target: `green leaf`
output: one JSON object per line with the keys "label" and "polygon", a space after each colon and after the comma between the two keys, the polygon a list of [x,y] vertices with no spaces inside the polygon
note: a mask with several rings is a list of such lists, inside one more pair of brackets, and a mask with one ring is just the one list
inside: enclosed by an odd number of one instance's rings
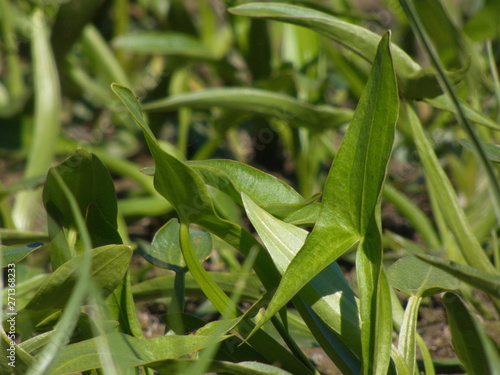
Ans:
{"label": "green leaf", "polygon": [[405,119],[410,125],[418,152],[424,167],[431,194],[435,195],[437,201],[443,209],[442,213],[450,230],[453,234],[462,253],[469,265],[489,273],[495,274],[497,272],[491,263],[475,237],[461,207],[451,184],[440,164],[416,114],[408,104],[404,111]]}
{"label": "green leaf", "polygon": [[2,263],[1,268],[5,267],[9,264],[13,264],[19,262],[32,252],[39,249],[43,246],[43,243],[39,242],[27,245],[15,246],[8,246],[0,245]]}
{"label": "green leaf", "polygon": [[496,274],[490,274],[465,265],[424,254],[414,254],[415,256],[428,263],[444,271],[458,279],[469,284],[470,285],[482,290],[487,293],[497,298],[500,298],[500,276]]}
{"label": "green leaf", "polygon": [[[325,342],[323,348],[339,368],[349,369],[353,372],[361,367],[359,361],[348,351],[335,350],[336,337],[332,337],[327,330],[322,329],[322,324],[312,318],[316,315],[322,319],[329,329],[333,330],[349,349],[358,354],[360,353],[360,331],[356,296],[351,289],[338,265],[334,261],[311,280],[304,287],[294,299],[294,303],[302,304],[315,312],[303,317],[309,327],[313,323],[316,327],[317,334],[324,336],[317,340]],[[276,219],[253,202],[246,194],[241,194],[248,217],[265,245],[279,271],[283,274],[290,263],[304,243],[308,234],[305,230]]]}
{"label": "green leaf", "polygon": [[[481,142],[482,145],[485,151],[488,158],[494,162],[499,163],[500,163],[500,146],[495,144],[483,142]],[[473,152],[476,152],[471,142],[466,139],[459,139],[459,141],[464,147]]]}
{"label": "green leaf", "polygon": [[327,265],[335,260],[360,240],[365,233],[370,219],[374,216],[392,147],[395,123],[398,115],[398,101],[396,84],[389,49],[389,36],[383,39],[373,67],[371,75],[357,108],[353,119],[342,142],[327,179],[323,196],[322,207],[315,227],[302,248],[294,258],[286,270],[279,287],[259,325],[265,322],[285,305],[301,288]]}
{"label": "green leaf", "polygon": [[[379,35],[365,28],[341,20],[331,15],[315,10],[299,6],[277,3],[262,3],[257,2],[238,6],[230,9],[231,13],[242,16],[258,17],[296,24],[316,31],[338,42],[370,62],[374,61],[378,45],[381,39]],[[393,52],[394,64],[400,87],[407,98],[432,97],[442,93],[432,71],[422,71],[421,67],[415,62],[401,49],[394,45],[390,47]],[[421,91],[414,93],[407,89],[416,87]]]}
{"label": "green leaf", "polygon": [[216,89],[207,89],[197,92],[180,94],[148,103],[142,107],[147,111],[156,111],[175,110],[182,107],[203,108],[220,107],[226,109],[253,113],[280,119],[295,126],[302,126],[317,131],[335,128],[350,121],[352,117],[352,111],[348,109],[336,108],[329,106],[313,106],[286,95],[260,89],[250,88],[218,88]]}
{"label": "green leaf", "polygon": [[[120,361],[125,368],[137,367],[155,361],[178,358],[200,350],[207,344],[211,337],[207,335],[188,335],[182,336],[174,335],[170,335],[158,337],[148,340],[141,340],[128,335],[117,333],[107,335],[106,340],[113,344],[110,348],[112,357]],[[100,368],[102,367],[100,354],[101,346],[101,337],[95,337],[95,338],[70,345],[64,348],[61,354],[50,373],[54,375],[79,372]],[[228,336],[220,336],[219,340],[226,338]]]}
{"label": "green leaf", "polygon": [[143,54],[162,55],[177,55],[185,57],[206,60],[214,60],[215,58],[212,52],[203,45],[200,41],[193,37],[186,34],[171,32],[141,32],[143,33],[123,35],[118,37],[113,40],[113,44],[115,48],[126,51]]}
{"label": "green leaf", "polygon": [[[247,275],[243,275],[235,273],[208,272],[209,277],[225,292],[229,294],[233,291],[235,284],[243,277],[247,279],[241,298],[245,301],[254,302],[262,296],[261,285],[258,278],[255,274]],[[132,286],[132,292],[136,302],[152,300],[163,297],[172,297],[174,290],[174,276],[161,276],[141,282]],[[185,281],[185,289],[186,295],[192,298],[204,298],[203,292],[198,285],[191,274],[187,273]]]}
{"label": "green leaf", "polygon": [[395,262],[388,270],[388,276],[390,284],[397,289],[411,296],[417,296],[424,297],[436,294],[448,290],[457,290],[460,286],[460,282],[448,273],[430,265],[414,256],[408,256]]}
{"label": "green leaf", "polygon": [[500,356],[497,348],[488,336],[484,329],[474,316],[472,316],[468,309],[456,294],[448,292],[443,295],[442,301],[445,307],[452,338],[452,344],[454,350],[468,374],[474,375],[487,374],[495,375],[500,374]]}
{"label": "green leaf", "polygon": [[[35,295],[25,308],[29,310],[37,310],[49,308],[55,308],[62,309],[65,305],[77,281],[79,274],[79,270],[86,255],[82,253],[64,264],[52,273],[50,277],[44,282]],[[132,247],[125,245],[108,245],[91,250],[92,264],[92,270],[91,274],[94,281],[99,285],[103,295],[107,296],[113,291],[122,280],[128,268],[132,252]]]}
{"label": "green leaf", "polygon": [[[180,225],[177,219],[171,219],[157,231],[152,241],[149,251],[142,254],[144,258],[153,264],[159,267],[168,268],[174,271],[182,271],[186,266],[182,253],[179,238]],[[197,229],[193,228],[190,232],[192,246],[198,260],[202,261],[206,259],[210,256],[212,249],[212,239],[210,233]]]}

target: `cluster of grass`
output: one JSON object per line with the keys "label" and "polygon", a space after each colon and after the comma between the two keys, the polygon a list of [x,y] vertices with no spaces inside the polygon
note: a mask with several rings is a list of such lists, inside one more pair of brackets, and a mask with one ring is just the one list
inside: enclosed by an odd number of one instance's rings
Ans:
{"label": "cluster of grass", "polygon": [[[497,321],[500,310],[500,251],[498,240],[500,217],[499,147],[500,87],[498,76],[500,3],[496,1],[386,0],[362,9],[349,0],[268,2],[181,0],[39,0],[0,0],[0,66],[1,168],[8,170],[0,188],[0,260],[4,269],[0,366],[4,374],[200,374],[211,372],[238,374],[313,374],[319,372],[303,351],[304,345],[319,345],[342,374],[500,373],[499,347],[483,324]],[[417,330],[419,307],[431,297],[445,307],[455,358],[444,361],[434,358]],[[141,302],[165,305],[166,334],[146,338],[137,316]],[[410,236],[383,229],[381,206],[393,205],[411,228]],[[155,236],[133,237],[127,231],[128,225],[144,218],[156,218]],[[337,262],[354,266],[353,280],[348,281]],[[114,180],[127,180],[129,187],[117,197]],[[431,203],[424,211],[410,197],[421,196]],[[417,178],[408,178],[403,171],[409,166]]]}

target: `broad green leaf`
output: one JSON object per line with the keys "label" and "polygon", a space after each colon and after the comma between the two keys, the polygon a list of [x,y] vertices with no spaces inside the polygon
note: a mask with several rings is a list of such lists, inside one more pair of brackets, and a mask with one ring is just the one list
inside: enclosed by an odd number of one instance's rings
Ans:
{"label": "broad green leaf", "polygon": [[[493,144],[491,143],[481,142],[488,158],[494,162],[496,163],[500,163],[500,145]],[[465,139],[459,139],[460,142],[464,147],[473,152],[476,152],[471,142]]]}
{"label": "broad green leaf", "polygon": [[[303,316],[306,322],[319,342],[325,343],[323,348],[339,368],[349,369],[353,372],[361,367],[359,361],[348,351],[349,349],[358,354],[360,353],[359,315],[357,307],[357,301],[344,276],[336,263],[332,263],[311,280],[299,293],[293,300],[299,310],[303,309],[312,309],[313,313]],[[242,198],[248,216],[271,256],[279,271],[284,273],[290,262],[305,242],[308,232],[295,226],[276,219],[257,205],[246,195],[242,193]],[[350,348],[346,350],[338,350],[337,336]],[[328,330],[323,328],[324,324],[336,334],[331,335]],[[318,316],[323,322],[312,318]]]}
{"label": "broad green leaf", "polygon": [[[79,271],[85,258],[85,254],[80,254],[64,264],[52,273],[50,277],[45,281],[31,300],[25,309],[34,310],[49,308],[57,308],[62,309],[70,296],[79,276]],[[103,295],[109,295],[122,280],[128,268],[132,252],[132,247],[125,245],[109,245],[91,250],[90,254],[92,258],[92,270],[91,274],[94,281],[99,285]]]}
{"label": "broad green leaf", "polygon": [[[500,130],[500,126],[499,124],[478,112],[464,103],[460,103],[463,109],[465,114],[471,121],[476,123],[490,128],[496,130]],[[430,99],[426,99],[425,101],[437,108],[445,110],[453,113],[456,115],[457,113],[455,108],[448,97],[444,95],[443,95]]]}
{"label": "broad green leaf", "polygon": [[43,243],[39,242],[27,245],[15,246],[8,246],[0,245],[2,263],[1,268],[5,267],[9,264],[13,264],[19,262],[32,252],[39,249],[43,246]]}
{"label": "broad green leaf", "polygon": [[172,32],[144,32],[136,34],[130,34],[119,36],[112,41],[115,48],[126,51],[143,54],[162,55],[177,55],[185,57],[206,60],[214,60],[215,58],[212,52],[208,49],[198,40],[190,35]]}
{"label": "broad green leaf", "polygon": [[[141,340],[128,335],[117,333],[108,335],[107,340],[114,344],[108,348],[112,350],[110,354],[121,361],[123,366],[127,368],[137,367],[155,361],[178,358],[200,350],[205,347],[210,338],[208,335],[188,335],[182,336],[174,335],[170,335],[158,337],[148,340]],[[58,375],[85,371],[102,367],[99,351],[102,350],[100,343],[100,336],[95,338],[70,345],[64,348],[60,356],[49,374]],[[228,336],[221,336],[220,341]]]}
{"label": "broad green leaf", "polygon": [[[296,24],[309,28],[334,40],[370,62],[374,61],[378,45],[381,39],[379,35],[367,29],[341,20],[331,15],[315,10],[299,6],[277,3],[261,3],[257,2],[241,5],[228,10],[234,14],[243,16],[258,17]],[[433,97],[441,92],[433,72],[429,71],[422,71],[421,67],[415,62],[401,49],[396,45],[391,46],[400,88],[408,98]],[[420,92],[414,92],[416,87]]]}
{"label": "broad green leaf", "polygon": [[411,296],[417,296],[424,297],[436,294],[448,290],[456,290],[460,287],[460,283],[457,279],[441,269],[434,267],[414,256],[408,256],[395,262],[388,270],[388,278],[391,285],[397,289]]}
{"label": "broad green leaf", "polygon": [[468,374],[474,375],[487,374],[495,375],[500,374],[500,356],[497,348],[488,336],[484,329],[474,316],[472,316],[468,309],[457,295],[448,291],[443,296],[442,301],[445,307],[452,338],[452,344],[454,350]]}
{"label": "broad green leaf", "polygon": [[[60,133],[61,117],[61,97],[59,83],[59,77],[49,41],[49,32],[44,13],[40,8],[35,10],[30,21],[32,39],[31,44],[31,54],[33,58],[33,63],[35,108],[32,138],[32,142],[29,147],[28,161],[24,171],[24,178],[34,177],[45,173],[52,163],[55,153],[56,143]],[[34,191],[22,191],[17,195],[12,215],[17,228],[24,230],[31,230],[36,216],[34,213],[38,210],[39,197],[38,192]]]}
{"label": "broad green leaf", "polygon": [[443,208],[442,213],[447,224],[454,236],[463,256],[471,266],[492,274],[497,273],[484,251],[476,239],[472,231],[463,211],[458,202],[457,197],[449,180],[441,166],[435,154],[432,146],[424,133],[421,123],[411,107],[407,105],[404,112],[406,120],[410,125],[418,152],[423,164],[431,193],[435,195],[438,202]]}
{"label": "broad green leaf", "polygon": [[[161,276],[141,282],[132,286],[132,292],[136,302],[152,300],[163,297],[171,297],[174,291],[174,276]],[[209,276],[224,292],[229,294],[233,291],[235,284],[241,279],[243,275],[235,273],[208,272]],[[244,275],[246,279],[246,284],[241,297],[243,300],[253,302],[262,297],[261,284],[257,276],[253,274],[251,275]],[[190,273],[187,273],[185,281],[185,289],[186,295],[192,298],[200,298],[204,297],[203,292]]]}
{"label": "broad green leaf", "polygon": [[368,224],[375,213],[375,208],[382,188],[388,161],[392,148],[395,124],[398,113],[398,96],[389,48],[389,36],[385,36],[382,42],[373,66],[371,75],[358,105],[352,121],[342,142],[327,179],[323,196],[322,206],[316,225],[304,245],[291,262],[282,278],[280,285],[259,325],[266,321],[277,312],[308,282],[324,268],[357,243],[366,232]]}
{"label": "broad green leaf", "polygon": [[294,126],[303,126],[315,131],[321,131],[337,127],[350,121],[352,117],[352,111],[348,109],[336,108],[329,106],[313,106],[286,95],[260,89],[250,88],[216,88],[196,92],[180,94],[153,102],[147,103],[142,107],[147,111],[155,111],[176,110],[181,107],[202,108],[219,107],[230,110],[235,110],[254,113],[284,120]]}
{"label": "broad green leaf", "polygon": [[496,274],[490,274],[471,267],[454,262],[424,254],[417,254],[413,254],[423,261],[428,263],[444,271],[458,279],[469,284],[470,285],[482,290],[487,293],[497,298],[500,298],[500,276]]}
{"label": "broad green leaf", "polygon": [[[171,219],[157,231],[152,241],[150,250],[142,254],[144,258],[156,266],[171,269],[175,271],[179,271],[185,268],[186,266],[181,250],[179,239],[179,234],[180,226],[177,219]],[[192,246],[198,260],[203,261],[210,256],[212,249],[212,241],[210,233],[194,228],[190,232]]]}

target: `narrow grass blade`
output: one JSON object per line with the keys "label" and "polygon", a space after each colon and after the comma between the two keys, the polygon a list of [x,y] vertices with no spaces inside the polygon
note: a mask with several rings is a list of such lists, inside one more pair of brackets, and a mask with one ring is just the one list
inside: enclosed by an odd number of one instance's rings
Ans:
{"label": "narrow grass blade", "polygon": [[405,117],[411,127],[418,152],[423,164],[427,178],[428,183],[431,187],[439,203],[443,208],[442,213],[445,218],[447,224],[455,238],[463,256],[471,266],[492,274],[498,273],[491,263],[475,237],[469,225],[462,209],[459,205],[456,195],[450,182],[440,164],[429,141],[424,133],[421,123],[411,107],[408,104],[405,108]]}
{"label": "narrow grass blade", "polygon": [[144,111],[172,111],[182,107],[203,108],[219,107],[230,110],[244,111],[284,120],[292,125],[306,127],[314,131],[321,131],[337,127],[351,120],[352,116],[352,110],[325,106],[314,106],[296,99],[290,96],[260,89],[250,88],[219,88],[215,89],[208,89],[198,92],[180,94],[145,104]]}
{"label": "narrow grass blade", "polygon": [[[35,94],[35,109],[32,142],[24,175],[25,178],[34,177],[46,172],[53,160],[56,148],[56,143],[59,136],[61,121],[61,98],[58,75],[49,40],[49,32],[42,9],[37,9],[32,15],[32,48]],[[33,229],[34,220],[38,211],[39,196],[37,191],[22,191],[17,196],[13,211],[13,218],[17,228],[27,230]]]}
{"label": "narrow grass blade", "polygon": [[472,316],[468,309],[456,294],[448,292],[443,295],[442,301],[445,307],[452,337],[452,344],[455,352],[465,368],[468,374],[476,375],[485,374],[497,375],[500,374],[500,356],[497,348],[488,336],[483,328],[474,316]]}
{"label": "narrow grass blade", "polygon": [[302,248],[294,258],[284,274],[280,285],[259,325],[261,325],[280,310],[302,287],[325,267],[358,242],[366,233],[369,222],[375,216],[375,207],[378,201],[385,176],[388,160],[392,150],[395,123],[398,115],[398,98],[396,83],[389,48],[389,36],[387,33],[382,40],[373,66],[371,75],[357,109],[332,166],[325,186],[322,207],[315,227]]}

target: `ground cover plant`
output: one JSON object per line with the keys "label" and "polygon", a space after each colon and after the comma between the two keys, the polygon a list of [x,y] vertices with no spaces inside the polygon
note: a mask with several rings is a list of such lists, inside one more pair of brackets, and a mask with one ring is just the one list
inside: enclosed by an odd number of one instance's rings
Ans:
{"label": "ground cover plant", "polygon": [[[454,2],[449,0],[248,2],[244,1],[72,0],[16,1],[0,0],[1,40],[0,114],[1,118],[0,259],[3,269],[0,368],[4,374],[214,374],[376,374],[499,373],[500,252],[498,241],[500,200],[498,132],[500,128],[499,37],[500,4],[495,0]],[[438,334],[449,350],[444,357],[425,329],[428,311],[445,312]]]}

